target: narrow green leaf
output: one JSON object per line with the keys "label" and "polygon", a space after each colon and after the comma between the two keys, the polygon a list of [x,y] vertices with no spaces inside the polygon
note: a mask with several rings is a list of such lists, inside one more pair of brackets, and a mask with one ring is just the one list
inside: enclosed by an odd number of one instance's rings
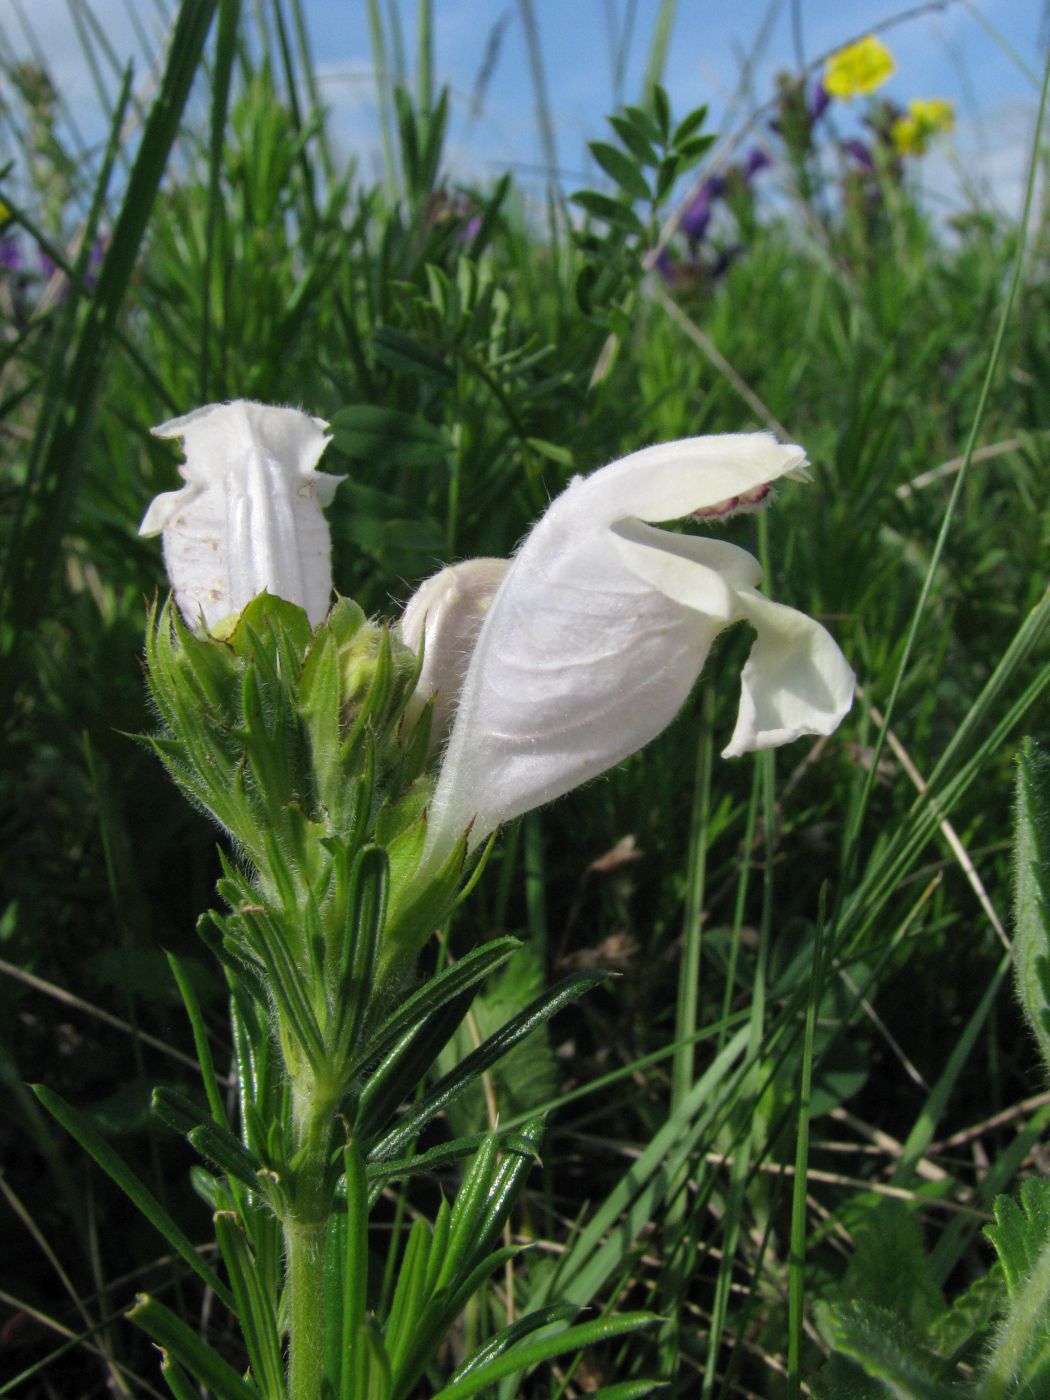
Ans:
{"label": "narrow green leaf", "polygon": [[202,1156],[229,1176],[240,1181],[254,1191],[261,1190],[259,1173],[263,1168],[254,1154],[250,1154],[234,1139],[211,1123],[202,1123],[187,1135],[190,1143]]}
{"label": "narrow green leaf", "polygon": [[83,1113],[68,1103],[53,1091],[42,1085],[32,1085],[33,1092],[44,1106],[124,1192],[132,1202],[168,1242],[173,1249],[224,1303],[233,1310],[233,1301],[229,1291],[179,1227],[144,1184],[131,1171]]}
{"label": "narrow green leaf", "polygon": [[412,1335],[401,1348],[398,1365],[394,1373],[395,1394],[399,1400],[405,1400],[412,1394],[429,1361],[435,1354],[470,1300],[486,1285],[497,1271],[523,1251],[524,1246],[508,1246],[494,1251],[474,1263],[469,1272],[457,1278],[451,1287],[440,1290],[428,1299]]}
{"label": "narrow green leaf", "polygon": [[661,161],[658,169],[654,197],[657,204],[661,204],[670,192],[683,167],[683,161],[676,152],[668,156]]}
{"label": "narrow green leaf", "polygon": [[1039,750],[1029,737],[1022,741],[1018,762],[1015,791],[1014,839],[1014,956],[1018,997],[1039,1046],[1045,1064],[1050,1070],[1050,756]]}
{"label": "narrow green leaf", "polygon": [[337,1029],[334,1039],[334,1056],[336,1064],[345,1061],[354,1045],[372,989],[377,949],[385,921],[389,883],[389,865],[387,853],[381,846],[371,845],[363,848],[356,857],[351,871],[346,927],[343,932],[343,947],[336,950],[339,960],[334,981],[334,1013]]}
{"label": "narrow green leaf", "polygon": [[390,1400],[392,1389],[390,1362],[382,1339],[373,1323],[367,1321],[358,1331],[352,1351],[353,1369],[353,1386],[349,1393],[353,1400]]}
{"label": "narrow green leaf", "polygon": [[547,459],[567,468],[572,468],[574,464],[574,458],[571,450],[561,445],[552,443],[546,440],[533,437],[528,437],[525,444]]}
{"label": "narrow green leaf", "polygon": [[552,990],[535,1000],[467,1057],[438,1083],[430,1093],[375,1145],[369,1155],[369,1161],[379,1161],[392,1156],[403,1145],[411,1141],[425,1124],[439,1112],[474,1079],[538,1026],[544,1023],[566,1005],[607,978],[606,972],[582,972],[565,979]]}
{"label": "narrow green leaf", "polygon": [[700,161],[714,143],[715,139],[714,135],[704,135],[691,138],[676,148],[675,153],[679,162],[679,173],[682,173]]}
{"label": "narrow green leaf", "polygon": [[214,1219],[216,1238],[230,1278],[237,1309],[237,1314],[255,1381],[266,1400],[283,1400],[285,1392],[282,1342],[272,1301],[262,1284],[254,1255],[238,1218],[230,1212],[218,1212]]}
{"label": "narrow green leaf", "polygon": [[207,1031],[196,992],[179,959],[167,949],[165,955],[169,966],[175,979],[189,1019],[201,1072],[201,1077],[215,1123],[223,1129],[228,1129],[228,1122],[215,1070]]}
{"label": "narrow green leaf", "polygon": [[344,1294],[342,1304],[342,1343],[339,1396],[352,1394],[350,1383],[356,1363],[354,1351],[364,1327],[368,1285],[368,1193],[363,1159],[355,1144],[350,1143],[344,1153],[344,1179],[346,1186],[346,1242],[344,1262]]}
{"label": "narrow green leaf", "polygon": [[509,958],[521,945],[520,940],[505,935],[489,941],[474,949],[424,982],[375,1033],[365,1050],[367,1058],[373,1059],[383,1055],[411,1028],[479,982]]}
{"label": "narrow green leaf", "polygon": [[424,1286],[431,1246],[432,1232],[429,1222],[420,1216],[413,1222],[403,1256],[389,1313],[385,1342],[392,1372],[397,1375],[400,1357],[414,1345],[427,1300],[424,1294]]}
{"label": "narrow green leaf", "polygon": [[[368,1182],[373,1186],[387,1183],[391,1180],[407,1177],[418,1173],[435,1171],[476,1152],[489,1137],[489,1133],[478,1133],[465,1138],[459,1138],[450,1143],[444,1143],[408,1158],[369,1164],[367,1171]],[[501,1147],[524,1153],[532,1153],[533,1145],[520,1134],[496,1132]]]}
{"label": "narrow green leaf", "polygon": [[661,1320],[655,1314],[640,1312],[616,1315],[573,1326],[555,1336],[542,1338],[512,1348],[469,1374],[443,1388],[433,1396],[431,1400],[465,1400],[480,1393],[487,1387],[519,1370],[528,1370],[546,1361],[655,1325]]}
{"label": "narrow green leaf", "polygon": [[646,1380],[632,1380],[615,1383],[602,1387],[593,1394],[593,1400],[637,1400],[641,1398],[669,1388],[670,1382]]}
{"label": "narrow green leaf", "polygon": [[[467,1012],[473,996],[472,988],[468,988],[455,999],[440,1006],[424,1021],[410,1029],[387,1053],[366,1081],[359,1095],[354,1131],[366,1151],[400,1105],[424,1079],[440,1050],[449,1040]],[[390,1156],[409,1141],[399,1142]]]}
{"label": "narrow green leaf", "polygon": [[379,326],[372,335],[372,349],[375,357],[389,368],[425,382],[430,381],[445,385],[451,384],[455,377],[454,370],[443,357],[407,333],[388,326]]}
{"label": "narrow green leaf", "polygon": [[560,1322],[571,1320],[580,1310],[573,1304],[559,1304],[533,1311],[504,1328],[457,1368],[449,1379],[450,1384],[462,1379],[497,1357],[535,1331]]}
{"label": "narrow green leaf", "polygon": [[555,1296],[582,1304],[590,1303],[607,1280],[620,1268],[633,1243],[655,1218],[674,1178],[688,1159],[741,1072],[740,1064],[751,1032],[746,1025],[734,1035],[699,1078],[680,1105],[654,1134],[639,1158],[628,1169],[619,1183],[591,1214],[586,1225],[564,1254],[555,1273],[529,1297],[530,1306],[545,1304]]}
{"label": "narrow green leaf", "polygon": [[624,117],[628,121],[653,144],[658,146],[663,144],[660,129],[650,112],[643,107],[634,105],[626,105],[623,110]]}
{"label": "narrow green leaf", "polygon": [[176,1400],[200,1400],[200,1392],[175,1359],[166,1351],[162,1349],[161,1374]]}
{"label": "narrow green leaf", "polygon": [[446,1251],[436,1282],[437,1287],[449,1284],[459,1269],[462,1261],[477,1254],[476,1246],[484,1247],[486,1235],[485,1220],[486,1207],[492,1196],[498,1164],[499,1144],[496,1134],[488,1134],[483,1142],[457,1193]]}
{"label": "narrow green leaf", "polygon": [[661,82],[657,81],[652,84],[651,97],[653,111],[663,139],[667,141],[669,137],[671,128],[671,111],[669,97]]}
{"label": "narrow green leaf", "polygon": [[171,1310],[151,1296],[139,1294],[127,1317],[148,1333],[159,1345],[172,1354],[183,1367],[201,1383],[209,1387],[219,1400],[258,1400],[259,1392],[255,1386],[241,1378],[216,1351],[209,1346]]}

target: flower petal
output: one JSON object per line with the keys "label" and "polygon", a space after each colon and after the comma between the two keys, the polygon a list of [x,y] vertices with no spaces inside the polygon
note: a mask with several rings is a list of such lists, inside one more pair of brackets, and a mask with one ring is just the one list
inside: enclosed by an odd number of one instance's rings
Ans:
{"label": "flower petal", "polygon": [[695,512],[707,510],[805,467],[807,454],[799,445],[780,445],[770,433],[709,435],[655,445],[633,453],[586,478],[575,478],[541,522],[541,527],[549,523],[556,509],[559,523],[610,524],[630,516],[653,524],[681,519]]}
{"label": "flower petal", "polygon": [[751,751],[784,744],[806,734],[827,735],[835,729],[852,705],[855,677],[837,645],[824,627],[803,613],[768,599],[751,589],[743,589],[738,596],[741,612],[752,623],[758,635],[742,674],[740,703],[735,731],[722,757],[733,757]]}
{"label": "flower petal", "polygon": [[538,529],[527,540],[492,602],[470,661],[430,812],[428,857],[441,858],[472,821],[472,850],[497,826],[590,780],[644,746],[670,723],[686,701],[718,632],[740,616],[734,584],[751,585],[761,574],[756,560],[731,544],[659,531],[638,521],[626,521],[611,530],[589,530],[572,537],[564,549],[554,551],[550,535]]}
{"label": "flower petal", "polygon": [[329,531],[321,509],[330,502],[341,479],[314,470],[329,440],[324,422],[294,409],[237,401],[203,407],[152,430],[158,436],[183,440],[186,459],[180,470],[188,485],[157,497],[147,511],[139,531],[147,536],[163,531],[165,564],[181,611],[191,625],[213,626],[265,590],[302,606],[314,625],[327,613],[331,591]]}
{"label": "flower petal", "polygon": [[[685,701],[720,630],[747,616],[761,632],[745,682],[745,703],[730,752],[758,743],[784,742],[802,732],[828,732],[848,706],[853,676],[823,628],[754,592],[762,573],[754,557],[728,543],[653,529],[654,522],[676,519],[757,494],[765,484],[806,466],[802,448],[780,445],[767,433],[692,439],[647,448],[570,484],[530,533],[509,568],[478,632],[428,816],[423,862],[428,868],[441,861],[470,826],[470,848],[475,848],[500,824],[561,795],[636,752],[669,724]],[[764,685],[767,674],[778,692],[770,700],[752,693],[754,676]]]}

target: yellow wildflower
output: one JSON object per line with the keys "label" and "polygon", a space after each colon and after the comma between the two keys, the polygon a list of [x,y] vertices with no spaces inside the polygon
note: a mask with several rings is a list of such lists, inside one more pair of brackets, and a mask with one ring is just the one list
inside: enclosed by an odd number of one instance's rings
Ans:
{"label": "yellow wildflower", "polygon": [[833,97],[847,99],[873,92],[887,80],[895,70],[895,62],[888,48],[874,34],[868,36],[840,50],[831,56],[826,66],[824,81],[825,90]]}
{"label": "yellow wildflower", "polygon": [[0,229],[11,220],[11,212],[9,207],[0,197]]}
{"label": "yellow wildflower", "polygon": [[907,114],[897,119],[891,127],[890,134],[897,153],[901,155],[916,155],[924,153],[930,136],[942,131],[947,132],[953,131],[955,122],[953,103],[943,99],[914,99],[909,102]]}
{"label": "yellow wildflower", "polygon": [[909,114],[931,134],[940,131],[950,132],[954,129],[955,117],[953,104],[947,99],[912,99],[908,105]]}

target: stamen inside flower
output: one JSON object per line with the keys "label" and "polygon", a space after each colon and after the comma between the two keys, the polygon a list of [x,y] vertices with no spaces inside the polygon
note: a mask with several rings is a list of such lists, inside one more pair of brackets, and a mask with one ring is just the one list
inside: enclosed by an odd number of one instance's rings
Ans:
{"label": "stamen inside flower", "polygon": [[711,507],[701,508],[691,513],[695,519],[724,519],[736,514],[750,513],[760,508],[772,496],[773,486],[769,483],[763,483],[752,490],[729,498]]}

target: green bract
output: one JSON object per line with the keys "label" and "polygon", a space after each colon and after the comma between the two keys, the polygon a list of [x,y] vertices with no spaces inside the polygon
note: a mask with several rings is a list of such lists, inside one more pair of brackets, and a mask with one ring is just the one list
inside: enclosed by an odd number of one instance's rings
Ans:
{"label": "green bract", "polygon": [[465,861],[462,845],[425,886],[414,881],[432,783],[427,767],[430,708],[405,718],[417,673],[417,657],[384,627],[368,622],[357,604],[342,598],[315,632],[298,606],[264,593],[245,608],[226,637],[194,634],[170,601],[152,609],[147,635],[148,685],[164,728],[147,740],[189,799],[228,832],[243,860],[239,866],[227,861],[220,890],[231,912],[212,916],[205,939],[270,1009],[290,1074],[307,1064],[339,1094],[346,1090],[342,1067],[427,937],[442,921],[457,895]]}

